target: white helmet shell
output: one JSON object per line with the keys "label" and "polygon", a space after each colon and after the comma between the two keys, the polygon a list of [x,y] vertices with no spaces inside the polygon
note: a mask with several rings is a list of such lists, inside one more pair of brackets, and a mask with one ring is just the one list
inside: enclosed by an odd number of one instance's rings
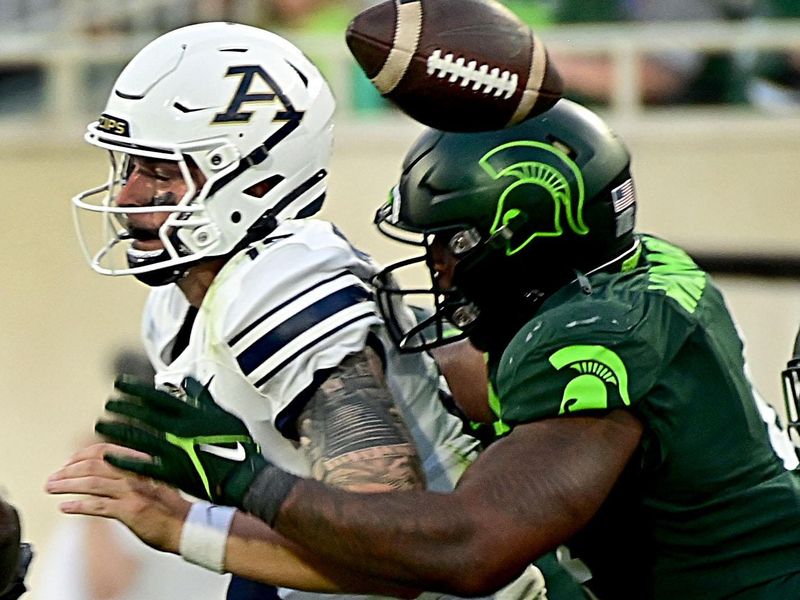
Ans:
{"label": "white helmet shell", "polygon": [[[230,23],[206,23],[179,28],[154,40],[133,58],[116,81],[102,116],[87,127],[86,141],[110,151],[112,167],[108,182],[73,197],[78,235],[90,265],[100,273],[112,275],[139,274],[166,268],[178,273],[204,257],[223,256],[249,243],[256,224],[261,237],[283,220],[310,216],[319,210],[325,195],[327,170],[332,146],[332,116],[336,105],[329,87],[317,68],[296,47],[278,35],[254,27]],[[131,155],[178,162],[187,184],[187,192],[176,206],[120,208],[114,202],[127,173],[127,160]],[[158,232],[165,249],[149,260],[130,260],[137,255],[119,218],[126,213],[151,211],[171,213]],[[83,218],[87,211],[105,217],[98,250],[91,249]],[[206,177],[202,188],[198,190],[189,173],[189,158]],[[269,182],[267,193],[259,197],[247,191],[260,182]]]}

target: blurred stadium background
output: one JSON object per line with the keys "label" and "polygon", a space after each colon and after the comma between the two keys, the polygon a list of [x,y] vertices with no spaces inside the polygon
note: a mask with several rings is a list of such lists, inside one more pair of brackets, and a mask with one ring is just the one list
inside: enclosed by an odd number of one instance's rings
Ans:
{"label": "blurred stadium background", "polygon": [[[74,237],[69,197],[104,180],[106,156],[82,144],[83,127],[100,112],[113,79],[127,60],[148,41],[167,29],[191,22],[228,19],[275,28],[297,43],[326,73],[339,100],[336,148],[329,197],[323,216],[337,222],[355,243],[382,261],[405,256],[405,249],[385,241],[370,225],[372,214],[398,176],[402,156],[420,127],[386,105],[369,87],[346,52],[343,33],[347,21],[365,2],[333,2],[310,13],[303,26],[276,15],[269,1],[81,0],[0,0],[0,216],[4,233],[0,255],[4,278],[0,316],[0,397],[4,406],[0,426],[0,483],[22,512],[26,537],[43,552],[57,518],[56,501],[42,492],[45,477],[59,466],[90,429],[111,389],[111,361],[119,348],[138,347],[139,312],[147,289],[128,278],[115,279],[96,276],[86,265]],[[600,110],[631,146],[640,201],[639,228],[683,245],[715,273],[743,330],[754,380],[766,399],[782,411],[779,373],[789,357],[800,318],[800,245],[796,239],[800,217],[800,107],[745,104],[651,107],[640,102],[636,67],[638,56],[660,50],[731,51],[744,58],[764,50],[800,50],[800,21],[759,20],[751,22],[584,26],[542,25],[539,33],[549,48],[569,54],[609,54],[617,65],[612,97]],[[33,599],[39,573],[33,563]]]}

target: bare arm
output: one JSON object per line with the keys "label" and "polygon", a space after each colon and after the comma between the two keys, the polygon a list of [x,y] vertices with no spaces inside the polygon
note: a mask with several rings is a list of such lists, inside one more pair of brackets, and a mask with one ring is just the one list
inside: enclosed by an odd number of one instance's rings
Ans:
{"label": "bare arm", "polygon": [[[379,358],[368,349],[346,359],[320,387],[301,413],[298,423],[302,446],[311,461],[314,477],[329,484],[361,492],[424,488],[424,476],[413,444],[384,380]],[[121,521],[146,543],[161,550],[178,554],[181,529],[190,505],[174,489],[111,467],[102,458],[108,452],[146,457],[140,453],[108,444],[97,444],[76,454],[65,467],[51,477],[47,489],[52,493],[84,493],[91,497],[61,504],[63,512],[111,517]],[[355,569],[353,574],[347,572],[333,559],[323,561],[276,533],[260,520],[240,512],[234,519],[226,547],[225,569],[247,578],[279,586],[323,592],[379,593],[401,597],[417,596],[417,590],[365,576]]]}
{"label": "bare arm", "polygon": [[431,352],[453,395],[455,402],[468,419],[476,422],[491,423],[496,419],[489,406],[488,399],[488,374],[483,354],[478,350],[467,340],[462,340],[432,349]]}
{"label": "bare arm", "polygon": [[[369,347],[362,352],[350,356],[326,379],[305,407],[297,421],[302,447],[309,457],[313,478],[332,486],[359,492],[373,492],[424,489],[424,476],[416,450],[392,396],[385,382],[379,358]],[[253,579],[274,584],[287,573],[283,564],[296,562],[298,558],[315,567],[304,575],[304,585],[298,585],[303,564],[291,583],[284,581],[278,585],[320,591],[342,591],[383,594],[404,597],[415,597],[421,590],[398,585],[364,575],[358,565],[352,565],[352,572],[344,570],[333,555],[328,562],[322,562],[306,549],[295,545],[267,527],[261,520],[249,515],[237,514],[226,550],[226,567],[234,573]],[[312,585],[315,577],[327,579],[328,586]],[[277,561],[276,555],[288,555]]]}
{"label": "bare arm", "polygon": [[[81,450],[72,457],[69,463],[49,477],[46,488],[50,494],[83,494],[81,498],[62,502],[59,507],[63,513],[88,515],[115,519],[123,523],[147,545],[162,551],[178,554],[182,527],[191,504],[174,488],[113,467],[102,459],[107,452],[142,457],[141,453],[106,443],[98,443]],[[274,531],[261,521],[244,513],[236,513],[227,542],[225,562],[226,570],[244,577],[274,585],[320,592],[372,592],[403,597],[416,595],[404,587],[346,573],[340,566],[330,561],[324,562]]]}
{"label": "bare arm", "polygon": [[[105,453],[125,454],[142,457],[141,453],[110,444],[100,443],[81,450],[74,455],[67,464],[49,478],[46,490],[53,494],[86,494],[82,498],[61,503],[59,509],[68,514],[81,514],[115,519],[125,524],[146,544],[158,550],[178,554],[182,527],[191,503],[173,488],[113,467],[103,460]],[[249,563],[238,554],[257,546],[265,564],[270,565],[261,571],[276,578],[263,581],[277,585],[301,583],[316,591],[336,591],[336,585],[298,558],[289,550],[294,544],[242,512],[235,516],[228,542],[230,570],[238,573],[232,566]],[[246,576],[258,572],[247,566],[242,574]]]}
{"label": "bare arm", "polygon": [[298,483],[285,501],[276,519],[276,529],[319,554],[361,568],[375,576],[461,595],[477,595],[491,592],[510,580],[531,561],[570,538],[595,514],[637,447],[643,430],[639,420],[628,412],[615,411],[606,416],[557,418],[519,426],[508,436],[490,447],[467,471],[456,491],[448,495],[424,492],[360,495],[333,490],[308,479]]}
{"label": "bare arm", "polygon": [[349,356],[322,384],[301,413],[298,424],[302,447],[311,461],[313,478],[333,486],[361,492],[373,492],[424,488],[425,480],[418,455],[401,415],[385,382],[380,359],[372,349],[367,348],[362,352]]}
{"label": "bare arm", "polygon": [[325,593],[345,592],[359,594],[377,594],[400,598],[413,598],[419,595],[420,591],[411,586],[401,585],[362,574],[356,569],[349,570],[335,562],[322,560],[307,549],[288,540],[270,528],[260,519],[242,512],[237,512],[227,541],[225,561],[225,570],[248,579],[282,587]]}

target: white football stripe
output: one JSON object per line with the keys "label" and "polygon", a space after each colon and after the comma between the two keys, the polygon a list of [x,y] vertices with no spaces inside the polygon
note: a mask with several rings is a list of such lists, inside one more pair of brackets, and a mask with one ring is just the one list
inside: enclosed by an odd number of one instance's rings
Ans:
{"label": "white football stripe", "polygon": [[422,24],[422,11],[421,2],[414,2],[402,3],[396,2],[397,18],[393,45],[386,60],[379,73],[371,81],[382,95],[392,91],[400,82],[407,70],[412,58],[418,47]]}
{"label": "white football stripe", "polygon": [[533,32],[533,53],[531,61],[531,68],[526,87],[519,104],[514,114],[507,125],[513,125],[521,121],[530,112],[538,98],[539,94],[539,90],[544,79],[547,61],[547,57],[545,49],[537,35]]}

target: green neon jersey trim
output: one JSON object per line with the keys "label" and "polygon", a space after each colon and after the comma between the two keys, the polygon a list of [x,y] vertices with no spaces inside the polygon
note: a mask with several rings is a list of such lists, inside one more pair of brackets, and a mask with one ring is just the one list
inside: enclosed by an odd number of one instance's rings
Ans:
{"label": "green neon jersey trim", "polygon": [[488,383],[488,404],[493,413],[497,418],[493,423],[494,433],[498,436],[502,435],[510,431],[510,427],[502,421],[500,417],[501,413],[500,399],[490,381]]}
{"label": "green neon jersey trim", "polygon": [[690,314],[694,313],[703,294],[707,281],[706,275],[696,264],[686,252],[666,242],[653,238],[643,238],[648,251],[648,260],[653,264],[648,271],[649,284],[648,289],[662,291],[669,297],[676,301],[680,306]]}

